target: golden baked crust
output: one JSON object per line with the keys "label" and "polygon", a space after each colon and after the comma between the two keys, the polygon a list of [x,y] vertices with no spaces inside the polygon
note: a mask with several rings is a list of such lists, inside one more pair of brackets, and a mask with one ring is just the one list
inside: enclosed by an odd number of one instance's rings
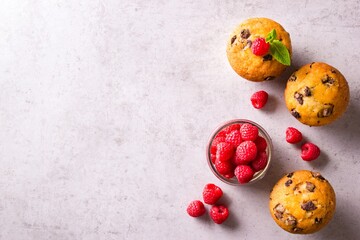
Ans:
{"label": "golden baked crust", "polygon": [[335,192],[329,182],[318,173],[305,170],[300,170],[286,175],[279,180],[274,187],[270,195],[269,209],[273,218],[278,225],[285,230],[291,233],[302,234],[314,233],[324,227],[332,218],[335,212],[336,202]]}
{"label": "golden baked crust", "polygon": [[319,126],[329,124],[342,115],[345,111],[349,102],[349,89],[347,81],[341,73],[335,68],[325,63],[315,62],[314,63],[308,64],[302,67],[297,71],[291,75],[287,82],[287,85],[284,93],[286,105],[293,116],[303,123],[310,126]]}
{"label": "golden baked crust", "polygon": [[235,71],[242,77],[248,80],[258,82],[269,80],[277,77],[285,70],[286,66],[273,59],[271,55],[266,55],[263,57],[254,55],[251,50],[251,45],[252,41],[259,37],[266,38],[267,34],[273,29],[275,29],[277,34],[277,39],[282,41],[289,51],[291,56],[292,50],[290,36],[279,23],[267,18],[252,18],[243,22],[238,26],[236,28],[230,36],[227,46],[227,56],[230,64]]}

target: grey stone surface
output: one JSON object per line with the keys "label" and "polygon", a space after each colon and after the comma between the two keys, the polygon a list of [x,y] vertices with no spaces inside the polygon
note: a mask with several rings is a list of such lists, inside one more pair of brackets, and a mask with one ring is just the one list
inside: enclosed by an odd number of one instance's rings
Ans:
{"label": "grey stone surface", "polygon": [[[200,239],[358,239],[359,224],[360,138],[360,89],[359,76],[360,2],[355,0],[341,1],[267,1],[263,0],[225,1],[149,1],[81,0],[77,1],[1,0],[0,8],[0,239]],[[228,187],[213,176],[206,163],[205,146],[211,132],[219,123],[233,118],[246,118],[262,124],[272,137],[275,150],[272,166],[263,181],[248,187]],[[294,236],[283,231],[273,222],[267,208],[269,192],[275,182],[285,173],[297,169],[312,169],[320,171],[332,183],[337,195],[338,205],[334,220],[323,230],[310,236]],[[278,80],[262,83],[250,83],[238,77],[228,64],[225,52],[226,41],[233,28],[244,19],[258,16],[269,17],[281,23],[291,35],[293,46],[293,65]],[[351,90],[351,101],[346,114],[333,124],[319,128],[302,125],[289,114],[282,99],[285,81],[297,67],[313,61],[324,61],[338,68],[348,80]],[[222,187],[225,193],[224,201],[231,211],[230,219],[222,225],[213,224],[206,215],[199,219],[188,218],[185,208],[192,199],[201,199],[202,186],[211,181]],[[284,139],[286,126],[293,126],[301,130],[308,140],[318,144],[322,150],[322,155],[316,162],[308,163],[301,160],[299,147],[287,144]],[[261,89],[267,90],[271,98],[264,110],[254,110],[249,101],[251,93]]]}

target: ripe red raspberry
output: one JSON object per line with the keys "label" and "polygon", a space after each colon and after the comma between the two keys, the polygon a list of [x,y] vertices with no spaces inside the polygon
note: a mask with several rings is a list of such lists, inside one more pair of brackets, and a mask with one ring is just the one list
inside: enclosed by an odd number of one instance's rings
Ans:
{"label": "ripe red raspberry", "polygon": [[306,161],[310,161],[314,160],[319,157],[320,153],[320,151],[319,147],[312,143],[308,143],[310,142],[303,144],[301,148],[301,155],[302,159]]}
{"label": "ripe red raspberry", "polygon": [[234,162],[236,165],[247,164],[256,158],[257,154],[257,148],[254,142],[250,141],[244,141],[237,147],[235,155]]}
{"label": "ripe red raspberry", "polygon": [[187,208],[187,212],[190,216],[194,217],[198,217],[204,214],[205,213],[205,209],[204,205],[201,201],[197,200],[191,201]]}
{"label": "ripe red raspberry", "polygon": [[231,173],[232,171],[233,173],[234,167],[231,161],[227,161],[221,162],[223,161],[216,160],[215,163],[215,167],[218,172],[222,175],[226,175]]}
{"label": "ripe red raspberry", "polygon": [[221,162],[230,160],[234,153],[234,148],[232,144],[224,142],[220,142],[222,143],[217,144],[216,159],[216,160],[221,161]]}
{"label": "ripe red raspberry", "polygon": [[258,136],[256,140],[253,142],[256,144],[258,152],[260,152],[265,151],[267,147],[267,143],[265,139],[263,137],[259,136]]}
{"label": "ripe red raspberry", "polygon": [[288,127],[286,130],[286,141],[289,143],[294,144],[300,142],[302,139],[302,133],[298,130],[297,129],[292,127]]}
{"label": "ripe red raspberry", "polygon": [[239,130],[241,125],[242,124],[232,124],[224,128],[221,132],[225,132],[223,133],[227,134],[235,130]]}
{"label": "ripe red raspberry", "polygon": [[231,172],[227,174],[223,175],[224,177],[230,179],[234,177],[235,175],[234,176],[234,171]]}
{"label": "ripe red raspberry", "polygon": [[211,144],[210,151],[212,154],[216,154],[217,147],[217,143],[218,144],[222,142],[225,142],[225,136],[216,136],[213,140]]}
{"label": "ripe red raspberry", "polygon": [[256,38],[252,43],[251,50],[252,48],[252,53],[258,56],[262,56],[268,53],[270,46],[270,44],[266,42],[267,41],[263,38]]}
{"label": "ripe red raspberry", "polygon": [[240,129],[241,137],[243,141],[249,140],[254,141],[258,136],[258,128],[254,125],[247,123],[242,124],[242,125]]}
{"label": "ripe red raspberry", "polygon": [[210,158],[212,163],[215,164],[216,158],[216,154],[210,154]]}
{"label": "ripe red raspberry", "polygon": [[253,94],[250,99],[252,104],[254,108],[259,109],[263,108],[267,102],[268,98],[268,93],[264,91],[258,91]]}
{"label": "ripe red raspberry", "polygon": [[242,139],[241,140],[241,135],[239,130],[234,130],[228,134],[227,135],[225,139],[225,142],[231,143],[235,148],[241,143]]}
{"label": "ripe red raspberry", "polygon": [[268,157],[265,151],[263,151],[258,153],[256,159],[251,162],[251,166],[254,171],[256,172],[262,170],[266,167],[268,159]]}
{"label": "ripe red raspberry", "polygon": [[252,178],[255,172],[254,171],[250,166],[246,165],[238,165],[235,169],[234,173],[238,180],[240,184],[248,183]]}
{"label": "ripe red raspberry", "polygon": [[211,207],[210,212],[210,216],[213,221],[218,224],[221,224],[228,218],[229,214],[228,208],[222,205],[215,205]]}
{"label": "ripe red raspberry", "polygon": [[210,204],[213,205],[222,197],[223,193],[223,192],[220,187],[216,186],[215,184],[209,183],[210,184],[206,184],[203,190],[203,199],[206,204]]}

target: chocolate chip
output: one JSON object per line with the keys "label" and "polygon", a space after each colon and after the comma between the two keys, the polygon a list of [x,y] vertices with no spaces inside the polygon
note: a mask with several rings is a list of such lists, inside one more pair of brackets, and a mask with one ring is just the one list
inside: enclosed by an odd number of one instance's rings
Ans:
{"label": "chocolate chip", "polygon": [[314,192],[315,186],[314,184],[310,182],[306,182],[306,189],[311,192]]}
{"label": "chocolate chip", "polygon": [[242,29],[240,34],[241,38],[246,39],[250,37],[250,33],[249,29]]}
{"label": "chocolate chip", "polygon": [[301,106],[303,103],[303,95],[297,92],[295,92],[294,97],[298,102]]}
{"label": "chocolate chip", "polygon": [[237,37],[235,34],[231,39],[231,46],[233,44]]}
{"label": "chocolate chip", "polygon": [[279,212],[275,212],[274,214],[276,218],[280,220],[282,218],[283,214]]}
{"label": "chocolate chip", "polygon": [[312,172],[312,176],[321,180],[327,180],[318,172]]}
{"label": "chocolate chip", "polygon": [[296,81],[297,77],[294,72],[290,77],[288,81]]}
{"label": "chocolate chip", "polygon": [[331,72],[332,73],[336,74],[337,73],[336,70],[332,69]]}
{"label": "chocolate chip", "polygon": [[264,81],[269,81],[274,79],[276,77],[272,76],[268,76],[264,78]]}
{"label": "chocolate chip", "polygon": [[327,117],[331,115],[333,112],[334,105],[329,103],[328,103],[324,105],[324,108],[319,111],[317,115],[320,118]]}
{"label": "chocolate chip", "polygon": [[276,205],[274,209],[274,210],[278,212],[283,213],[285,212],[285,209],[283,205],[279,203],[279,204]]}
{"label": "chocolate chip", "polygon": [[336,79],[334,79],[328,75],[327,75],[321,79],[322,83],[328,86],[332,85],[333,83],[334,85],[335,80]]}
{"label": "chocolate chip", "polygon": [[284,211],[285,213],[285,207],[284,209],[283,205],[279,204],[277,204],[274,209],[275,213],[274,211],[274,214],[277,219],[281,219],[283,216]]}
{"label": "chocolate chip", "polygon": [[291,113],[295,118],[301,118],[301,115],[294,109],[293,110],[292,108]]}
{"label": "chocolate chip", "polygon": [[287,177],[290,178],[292,177],[294,173],[293,172],[288,174],[287,173]]}
{"label": "chocolate chip", "polygon": [[308,97],[312,95],[311,92],[310,88],[306,86],[304,90],[304,94],[307,98]]}
{"label": "chocolate chip", "polygon": [[315,218],[315,224],[319,224],[322,223],[322,218]]}
{"label": "chocolate chip", "polygon": [[271,61],[272,59],[272,55],[268,54],[264,56],[263,57],[263,61]]}
{"label": "chocolate chip", "polygon": [[298,227],[295,227],[291,230],[294,232],[299,232],[303,231],[303,229]]}
{"label": "chocolate chip", "polygon": [[285,182],[285,186],[288,187],[292,184],[292,180],[290,179]]}
{"label": "chocolate chip", "polygon": [[[244,48],[244,50],[251,47],[252,45],[252,41],[250,40],[246,40],[246,44]],[[243,40],[242,41],[243,43]]]}
{"label": "chocolate chip", "polygon": [[306,202],[302,204],[301,203],[301,208],[306,211],[312,211],[316,209],[317,209],[317,208],[313,202],[312,201],[308,201]]}
{"label": "chocolate chip", "polygon": [[316,62],[312,62],[310,65],[310,68],[312,68],[312,65]]}
{"label": "chocolate chip", "polygon": [[289,214],[286,220],[285,219],[285,224],[288,225],[292,226],[296,226],[297,222],[296,218],[293,216]]}

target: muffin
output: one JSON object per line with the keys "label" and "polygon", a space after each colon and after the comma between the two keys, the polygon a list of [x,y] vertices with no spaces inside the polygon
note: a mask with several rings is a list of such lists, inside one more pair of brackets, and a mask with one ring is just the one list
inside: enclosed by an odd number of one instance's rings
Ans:
{"label": "muffin", "polygon": [[271,192],[269,206],[272,218],[281,228],[291,233],[304,234],[314,233],[324,227],[332,218],[335,212],[336,202],[335,193],[332,187],[328,181],[318,173],[305,170],[300,170],[286,175],[278,181]]}
{"label": "muffin", "polygon": [[271,80],[277,77],[285,70],[286,66],[275,59],[270,53],[263,56],[258,56],[253,53],[251,47],[254,40],[258,38],[266,38],[269,33],[274,29],[276,32],[276,40],[279,40],[287,49],[291,57],[291,42],[289,33],[278,23],[270,19],[264,18],[252,18],[243,22],[238,26],[236,28],[230,36],[227,45],[227,56],[230,64],[237,74],[246,79],[251,81],[258,82],[269,80]]}
{"label": "muffin", "polygon": [[349,87],[347,82],[343,75],[335,68],[325,63],[315,62],[314,63],[308,64],[302,67],[294,73],[288,79],[284,95],[287,108],[296,119],[305,124],[311,126],[320,126],[328,124],[332,122],[344,113],[349,103]]}

